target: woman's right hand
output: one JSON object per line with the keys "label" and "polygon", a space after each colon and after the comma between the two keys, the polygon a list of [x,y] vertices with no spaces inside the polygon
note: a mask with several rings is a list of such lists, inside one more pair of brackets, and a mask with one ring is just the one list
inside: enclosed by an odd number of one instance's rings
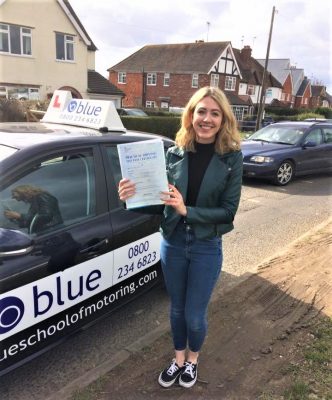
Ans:
{"label": "woman's right hand", "polygon": [[135,183],[134,183],[128,179],[124,178],[125,179],[121,179],[118,186],[118,191],[119,197],[121,201],[125,201],[129,198],[133,196],[136,192],[136,187]]}
{"label": "woman's right hand", "polygon": [[9,210],[5,210],[4,213],[5,217],[9,219],[13,219],[17,220],[21,218],[21,214],[17,212]]}

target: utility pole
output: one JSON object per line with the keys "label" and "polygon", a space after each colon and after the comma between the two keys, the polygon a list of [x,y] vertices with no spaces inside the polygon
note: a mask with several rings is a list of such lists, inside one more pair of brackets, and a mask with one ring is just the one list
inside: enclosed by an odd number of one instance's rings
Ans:
{"label": "utility pole", "polygon": [[260,95],[259,106],[257,116],[256,125],[255,129],[257,130],[260,129],[261,125],[262,116],[264,111],[265,101],[265,80],[268,64],[270,48],[272,35],[273,26],[275,10],[275,6],[273,6],[270,28],[268,43],[266,56],[264,68],[263,73],[262,83]]}

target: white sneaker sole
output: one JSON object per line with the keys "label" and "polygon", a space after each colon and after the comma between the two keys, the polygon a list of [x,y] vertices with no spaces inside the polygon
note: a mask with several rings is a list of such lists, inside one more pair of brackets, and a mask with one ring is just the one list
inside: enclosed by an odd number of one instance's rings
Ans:
{"label": "white sneaker sole", "polygon": [[185,388],[189,388],[193,386],[196,383],[197,379],[197,373],[196,376],[194,380],[190,382],[184,382],[181,380],[181,376],[179,379],[179,385]]}
{"label": "white sneaker sole", "polygon": [[161,375],[162,375],[161,373],[158,379],[158,383],[163,387],[167,388],[173,385],[177,379],[178,377],[178,376],[173,380],[169,382],[166,382],[161,379]]}

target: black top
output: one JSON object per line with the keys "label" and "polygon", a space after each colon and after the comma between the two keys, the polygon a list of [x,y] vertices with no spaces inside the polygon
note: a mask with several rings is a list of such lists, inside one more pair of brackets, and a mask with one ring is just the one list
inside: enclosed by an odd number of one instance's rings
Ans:
{"label": "black top", "polygon": [[201,183],[203,179],[206,170],[214,153],[214,149],[215,143],[207,144],[203,144],[195,142],[195,146],[196,152],[188,152],[188,184],[186,206],[195,206]]}

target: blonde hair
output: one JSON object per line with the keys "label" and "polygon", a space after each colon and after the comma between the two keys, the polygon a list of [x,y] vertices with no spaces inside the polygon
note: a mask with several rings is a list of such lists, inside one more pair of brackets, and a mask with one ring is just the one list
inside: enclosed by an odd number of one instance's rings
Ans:
{"label": "blonde hair", "polygon": [[220,154],[223,154],[231,151],[235,151],[240,149],[241,138],[237,126],[237,122],[226,96],[219,88],[206,86],[195,92],[188,102],[183,112],[181,122],[181,127],[176,135],[175,141],[178,146],[183,148],[188,151],[195,151],[194,143],[195,141],[195,132],[192,123],[193,114],[198,103],[206,97],[212,98],[219,106],[222,112],[222,120],[221,127],[217,135],[215,145],[215,151]]}
{"label": "blonde hair", "polygon": [[46,191],[38,187],[37,187],[30,185],[19,185],[12,190],[13,193],[16,193],[15,192],[24,196],[25,198],[27,194],[29,197],[34,197],[39,194],[43,193],[47,193]]}

